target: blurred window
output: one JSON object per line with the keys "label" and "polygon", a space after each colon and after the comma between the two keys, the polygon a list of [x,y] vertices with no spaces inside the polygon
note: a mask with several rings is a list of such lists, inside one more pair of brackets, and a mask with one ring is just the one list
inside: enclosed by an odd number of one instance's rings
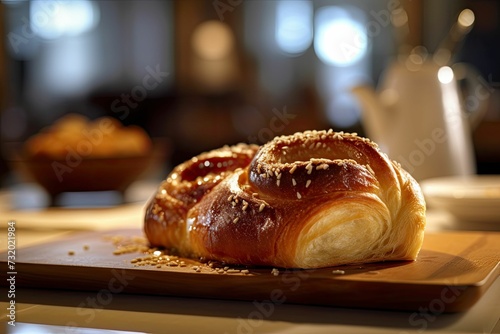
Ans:
{"label": "blurred window", "polygon": [[99,8],[96,3],[88,0],[62,1],[60,0],[41,0],[30,2],[30,26],[32,31],[42,38],[47,39],[54,39],[66,36],[76,36],[90,30],[97,25],[99,18]]}
{"label": "blurred window", "polygon": [[276,27],[275,34],[276,42],[280,49],[287,54],[292,55],[299,55],[306,51],[311,45],[313,38],[313,4],[309,1],[288,1],[282,1],[277,4],[276,19]]}
{"label": "blurred window", "polygon": [[362,59],[367,52],[367,39],[366,30],[361,21],[351,14],[352,10],[350,11],[345,8],[337,6],[319,7],[315,17],[315,34],[314,45],[317,56],[326,64],[338,66],[346,66],[351,65]]}

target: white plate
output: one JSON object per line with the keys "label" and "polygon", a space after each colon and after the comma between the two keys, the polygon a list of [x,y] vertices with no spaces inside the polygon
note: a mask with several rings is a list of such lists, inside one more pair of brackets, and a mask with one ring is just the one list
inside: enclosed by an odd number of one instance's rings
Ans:
{"label": "white plate", "polygon": [[500,175],[475,175],[477,176],[457,177],[446,177],[430,179],[420,182],[424,195],[429,207],[439,209],[446,210],[460,221],[471,222],[487,222],[500,223]]}

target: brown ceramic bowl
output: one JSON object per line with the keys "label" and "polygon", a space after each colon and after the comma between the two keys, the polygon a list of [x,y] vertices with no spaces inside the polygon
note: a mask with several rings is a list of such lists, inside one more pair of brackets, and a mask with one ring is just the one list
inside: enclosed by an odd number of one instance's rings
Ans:
{"label": "brown ceramic bowl", "polygon": [[65,192],[106,191],[117,191],[122,192],[142,175],[150,165],[152,161],[152,157],[148,155],[146,156],[122,157],[96,158],[86,158],[76,161],[57,160],[39,157],[35,158],[30,158],[18,161],[19,167],[30,177],[41,186],[53,197]]}
{"label": "brown ceramic bowl", "polygon": [[67,192],[112,191],[124,192],[132,183],[144,177],[150,172],[154,173],[158,169],[163,167],[168,157],[170,150],[170,142],[164,138],[158,138],[153,141],[152,149],[143,155],[107,157],[66,157],[58,159],[44,156],[29,156],[22,153],[23,143],[11,143],[2,147],[12,167],[24,181],[37,183],[46,190],[53,200],[58,195]]}

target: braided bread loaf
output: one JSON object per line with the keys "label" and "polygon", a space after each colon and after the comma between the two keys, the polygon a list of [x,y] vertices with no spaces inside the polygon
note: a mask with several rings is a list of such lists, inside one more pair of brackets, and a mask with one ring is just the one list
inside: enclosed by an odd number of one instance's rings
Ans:
{"label": "braided bread loaf", "polygon": [[281,136],[260,147],[241,144],[204,153],[176,167],[161,185],[146,209],[144,231],[151,245],[177,249],[181,256],[206,258],[233,264],[260,265],[294,268],[317,268],[345,264],[395,260],[415,260],[422,245],[425,225],[425,204],[419,185],[398,163],[390,161],[371,140],[356,135],[331,131],[309,131],[289,136]]}

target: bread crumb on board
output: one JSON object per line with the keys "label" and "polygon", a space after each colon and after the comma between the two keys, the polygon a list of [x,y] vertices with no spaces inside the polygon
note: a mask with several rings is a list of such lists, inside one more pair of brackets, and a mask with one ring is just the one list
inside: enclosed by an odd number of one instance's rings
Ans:
{"label": "bread crumb on board", "polygon": [[115,247],[113,254],[118,256],[126,254],[131,254],[135,253],[139,255],[131,259],[130,263],[137,267],[152,267],[157,269],[172,267],[189,267],[195,272],[201,273],[234,274],[247,275],[251,274],[249,269],[236,266],[231,267],[218,261],[205,261],[201,258],[201,262],[182,258],[176,255],[168,253],[168,250],[150,247],[146,238],[142,237],[119,236],[106,236],[105,240],[110,241]]}

